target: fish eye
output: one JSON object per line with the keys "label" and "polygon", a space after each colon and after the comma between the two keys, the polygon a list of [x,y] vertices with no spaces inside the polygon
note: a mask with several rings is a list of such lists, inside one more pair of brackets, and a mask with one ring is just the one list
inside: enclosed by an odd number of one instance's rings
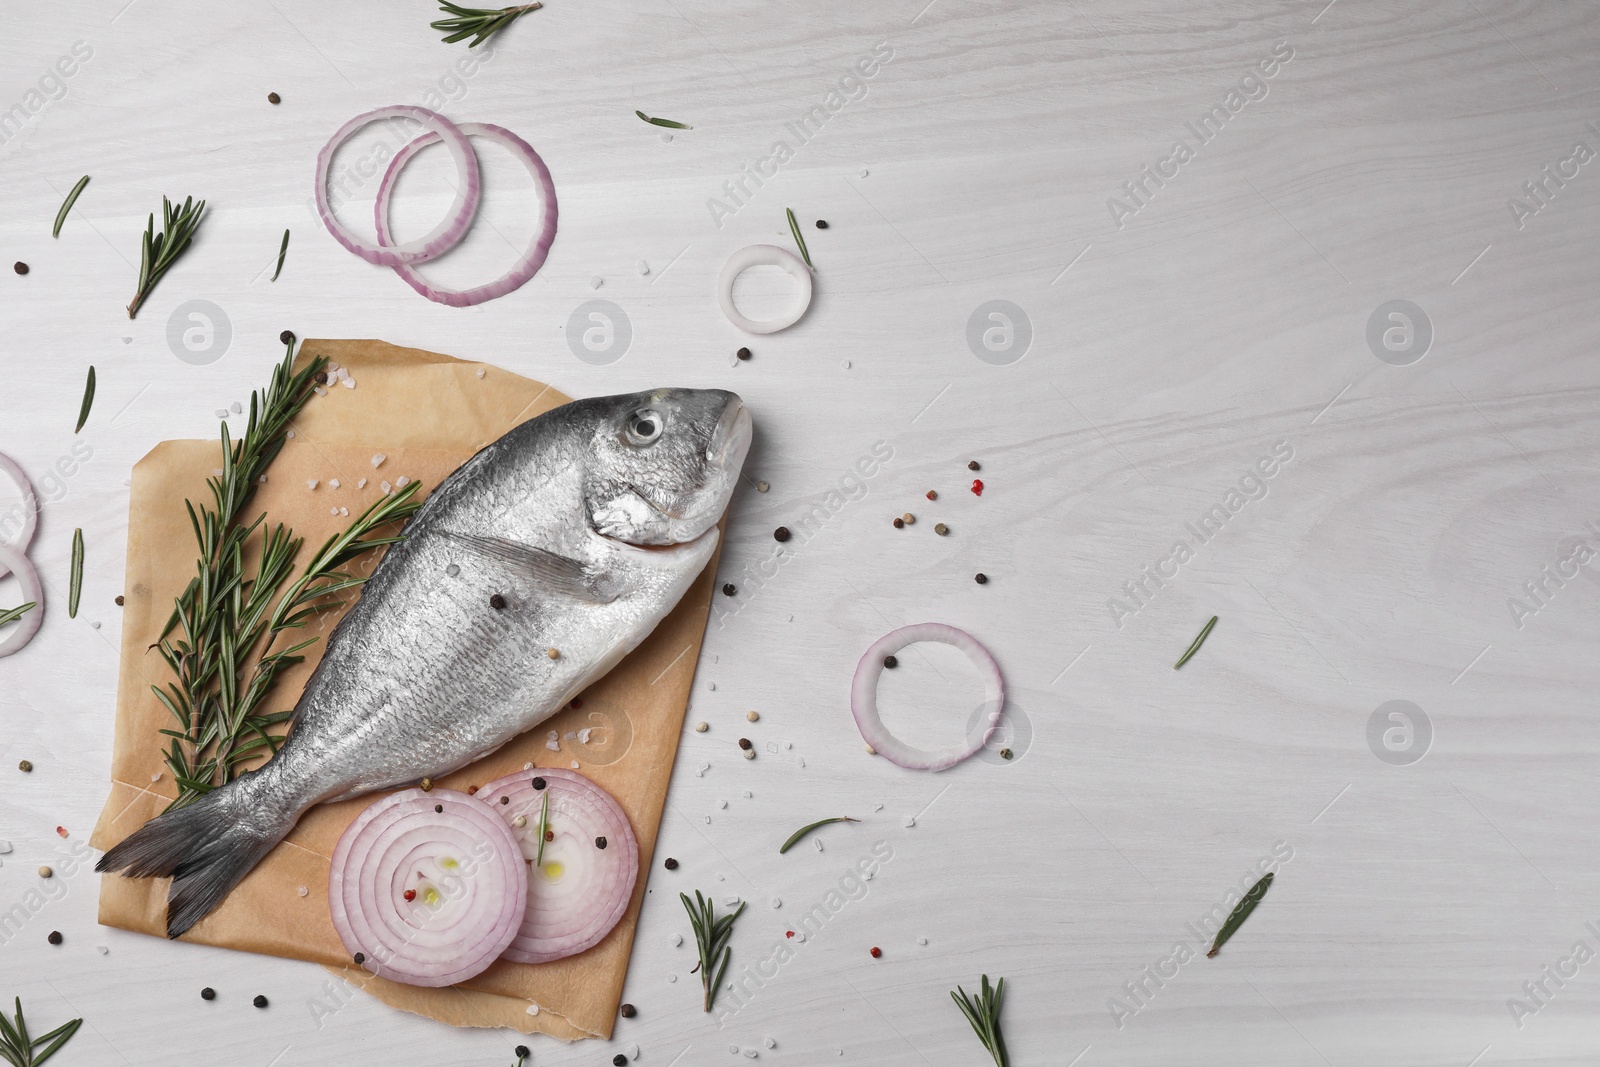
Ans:
{"label": "fish eye", "polygon": [[664,419],[657,411],[650,409],[642,409],[634,413],[629,417],[626,428],[628,437],[631,442],[638,445],[648,445],[659,439],[664,429]]}

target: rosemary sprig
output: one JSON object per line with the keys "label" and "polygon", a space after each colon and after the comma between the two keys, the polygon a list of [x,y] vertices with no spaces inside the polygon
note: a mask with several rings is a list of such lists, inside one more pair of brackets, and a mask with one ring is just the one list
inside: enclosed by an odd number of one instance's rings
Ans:
{"label": "rosemary sprig", "polygon": [[72,540],[69,585],[68,610],[69,618],[75,618],[78,608],[81,594],[84,562],[84,544],[82,528],[76,528]]}
{"label": "rosemary sprig", "polygon": [[0,609],[0,626],[4,626],[18,620],[30,610],[37,606],[35,602],[27,602],[17,607],[9,609]]}
{"label": "rosemary sprig", "polygon": [[542,869],[542,858],[548,830],[549,791],[547,787],[543,792],[541,811],[537,832],[537,851],[534,865],[536,869]]}
{"label": "rosemary sprig", "polygon": [[279,276],[283,267],[290,238],[290,231],[287,227],[284,232],[277,259],[275,270],[270,281],[275,282]]}
{"label": "rosemary sprig", "polygon": [[88,370],[83,398],[80,407],[80,411],[74,432],[80,432],[86,422],[92,408],[96,387],[96,371],[92,364]]}
{"label": "rosemary sprig", "polygon": [[808,268],[814,270],[807,247],[792,209],[786,208],[787,219],[794,239],[803,258]]}
{"label": "rosemary sprig", "polygon": [[696,969],[701,974],[704,991],[703,1011],[710,1012],[731,958],[731,949],[728,945],[734,922],[748,905],[742,900],[736,910],[719,918],[715,916],[714,903],[697,890],[692,903],[686,894],[680,892],[680,898],[689,915],[699,956],[699,963]]}
{"label": "rosemary sprig", "polygon": [[475,47],[528,12],[543,7],[541,2],[512,6],[500,9],[467,8],[450,2],[440,2],[440,10],[455,17],[430,22],[431,28],[444,32],[443,42],[449,44],[471,36],[475,37],[468,46]]}
{"label": "rosemary sprig", "polygon": [[[343,568],[360,555],[400,539],[378,531],[406,519],[417,509],[417,481],[379,500],[315,552],[297,579],[291,580],[304,541],[280,524],[269,526],[263,514],[246,524],[241,516],[263,474],[283,446],[289,422],[303,408],[326,361],[318,357],[296,374],[291,342],[267,389],[253,394],[245,436],[234,442],[222,425],[222,472],[209,479],[212,505],[186,503],[199,550],[196,576],[176,599],[175,608],[156,646],[177,680],[152,689],[178,722],[179,729],[160,731],[171,740],[164,758],[181,790],[172,807],[181,807],[231,779],[262,750],[275,753],[282,736],[270,731],[290,719],[292,711],[263,712],[261,704],[281,672],[304,660],[300,653],[317,638],[279,648],[278,641],[319,614],[343,604],[333,597],[365,582]],[[258,530],[260,545],[253,571],[246,568],[247,543]]]}
{"label": "rosemary sprig", "polygon": [[637,109],[635,114],[644,122],[662,127],[685,130],[690,130],[694,127],[687,124],[663,118],[649,116]]}
{"label": "rosemary sprig", "polygon": [[66,198],[55,219],[52,230],[52,237],[57,238],[64,223],[76,201],[90,180],[90,175],[84,175],[75,185]]}
{"label": "rosemary sprig", "polygon": [[1253,911],[1272,884],[1274,873],[1269,872],[1251,888],[1234,908],[1215,937],[1213,945],[1207,953],[1208,958],[1216,956],[1221,948],[1233,935]]}
{"label": "rosemary sprig", "polygon": [[159,235],[155,233],[154,215],[150,215],[143,241],[141,264],[138,287],[135,297],[128,307],[129,319],[135,318],[138,310],[153,288],[188,247],[202,219],[206,203],[203,199],[197,203],[187,196],[181,208],[174,208],[170,200],[163,196],[163,230]]}
{"label": "rosemary sprig", "polygon": [[997,1067],[1008,1067],[1008,1057],[1000,1025],[1000,1019],[1005,981],[1002,976],[992,988],[986,974],[981,976],[980,994],[975,997],[969,995],[959,986],[950,995],[969,1022],[987,1051],[991,1054]]}
{"label": "rosemary sprig", "polygon": [[802,827],[793,833],[780,847],[780,854],[786,853],[790,848],[812,831],[825,825],[840,822],[856,822],[860,821],[851,817],[834,817],[817,821]]}
{"label": "rosemary sprig", "polygon": [[29,1034],[20,1003],[20,998],[15,999],[15,1021],[7,1019],[4,1013],[0,1011],[0,1056],[15,1067],[40,1067],[74,1035],[83,1022],[83,1018],[75,1019],[37,1038],[32,1038]]}
{"label": "rosemary sprig", "polygon": [[1188,648],[1174,665],[1174,670],[1179,669],[1193,657],[1203,644],[1218,620],[1218,616],[1213,615],[1205,625]]}

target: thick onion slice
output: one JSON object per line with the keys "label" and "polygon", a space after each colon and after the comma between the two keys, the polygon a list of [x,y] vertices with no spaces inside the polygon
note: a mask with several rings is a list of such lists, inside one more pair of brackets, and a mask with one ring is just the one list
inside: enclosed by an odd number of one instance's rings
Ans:
{"label": "thick onion slice", "polygon": [[[464,236],[477,207],[482,185],[477,158],[466,138],[457,127],[435,112],[418,106],[394,105],[367,112],[352,119],[338,130],[318,154],[315,193],[317,208],[324,224],[339,243],[360,257],[378,265],[393,267],[430,260],[455,245]],[[389,247],[381,247],[362,240],[335,217],[328,200],[328,179],[332,158],[338,147],[358,129],[372,122],[390,118],[409,119],[427,128],[444,141],[457,166],[458,180],[455,200],[447,217],[428,234],[417,240]]]}
{"label": "thick onion slice", "polygon": [[[510,825],[530,867],[538,857],[539,824],[545,796],[549,793],[548,829],[551,835],[544,847],[541,866],[528,874],[526,907],[517,936],[503,954],[505,959],[525,963],[542,963],[574,955],[596,945],[615,927],[629,904],[639,871],[638,846],[625,812],[609,794],[583,775],[564,769],[536,769],[516,772],[483,786],[475,796]],[[536,778],[544,784],[544,790],[535,787]]]}
{"label": "thick onion slice", "polygon": [[[755,244],[741,249],[729,257],[719,275],[717,292],[720,308],[732,324],[747,332],[755,334],[771,334],[787,328],[799,320],[809,308],[813,292],[811,271],[800,258],[784,249],[768,244]],[[752,266],[769,265],[781,268],[797,281],[800,287],[799,297],[789,311],[772,320],[752,321],[738,311],[733,298],[733,286],[738,276]]]}
{"label": "thick onion slice", "polygon": [[517,843],[505,824],[467,794],[439,788],[405,790],[382,798],[365,809],[340,837],[331,861],[329,901],[332,920],[348,953],[364,968],[382,977],[417,986],[439,987],[466,981],[490,967],[516,936],[527,893],[527,875]]}
{"label": "thick onion slice", "polygon": [[0,641],[0,658],[10,656],[27,645],[40,628],[44,612],[44,593],[38,574],[31,562],[23,553],[5,544],[0,542],[0,576],[8,571],[15,574],[22,588],[23,603],[33,602],[35,606],[23,615],[10,629]]}
{"label": "thick onion slice", "polygon": [[[862,737],[877,753],[896,765],[910,769],[936,771],[946,769],[982,750],[995,730],[1004,706],[1004,685],[997,663],[981,643],[964,631],[945,624],[923,623],[897,629],[875,642],[861,658],[852,681],[851,708]],[[986,725],[981,734],[967,738],[966,743],[934,751],[917,748],[896,738],[883,723],[877,708],[876,692],[886,656],[897,653],[908,645],[926,641],[948,644],[964,652],[983,678],[985,689],[984,710]]]}
{"label": "thick onion slice", "polygon": [[[521,160],[540,190],[543,207],[543,225],[522,256],[508,273],[487,284],[465,290],[453,290],[426,281],[410,265],[398,265],[393,268],[415,291],[433,301],[456,307],[472,306],[507,294],[519,288],[534,276],[544,263],[556,234],[558,213],[554,184],[548,168],[533,147],[510,131],[496,125],[475,123],[460,123],[457,128],[465,135],[485,137],[505,145]],[[438,134],[428,133],[410,142],[398,151],[382,178],[375,205],[375,219],[378,244],[388,247],[392,239],[388,217],[390,199],[398,174],[418,151],[440,140]]]}
{"label": "thick onion slice", "polygon": [[[22,524],[15,536],[0,543],[20,553],[26,553],[36,530],[38,514],[38,509],[36,493],[24,470],[10,457],[0,452],[0,470],[13,480],[22,496]],[[0,561],[0,579],[14,568]],[[11,522],[0,523],[0,533],[11,526]],[[0,513],[4,518],[9,519],[9,514]]]}

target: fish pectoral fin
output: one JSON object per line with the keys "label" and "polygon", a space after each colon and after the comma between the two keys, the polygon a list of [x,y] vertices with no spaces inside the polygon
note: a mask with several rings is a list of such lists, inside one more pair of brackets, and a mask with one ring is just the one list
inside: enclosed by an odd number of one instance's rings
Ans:
{"label": "fish pectoral fin", "polygon": [[508,539],[442,531],[450,539],[467,546],[482,555],[505,564],[550,590],[592,603],[610,603],[618,596],[602,570],[548,550]]}

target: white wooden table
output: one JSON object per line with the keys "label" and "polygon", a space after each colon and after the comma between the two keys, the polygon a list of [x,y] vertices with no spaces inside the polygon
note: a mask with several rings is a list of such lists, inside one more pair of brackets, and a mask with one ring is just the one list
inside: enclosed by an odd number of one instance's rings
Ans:
{"label": "white wooden table", "polygon": [[[1064,3],[885,0],[855,5],[551,0],[503,34],[487,60],[438,41],[428,3],[94,1],[69,8],[15,5],[4,15],[1,168],[0,261],[32,265],[0,276],[0,447],[28,467],[48,499],[33,555],[56,599],[40,637],[0,670],[0,905],[27,913],[0,946],[0,997],[22,996],[36,1027],[88,1019],[56,1064],[507,1064],[514,1034],[450,1030],[359,997],[324,1019],[320,968],[132,936],[95,925],[96,875],[36,878],[87,833],[106,793],[130,465],[161,438],[214,436],[217,412],[263,382],[285,327],[304,337],[372,337],[494,362],[581,396],[668,384],[735,388],[755,410],[758,438],[731,521],[720,596],[689,714],[713,727],[685,737],[660,848],[684,868],[654,871],[625,996],[640,1009],[608,1046],[533,1041],[536,1064],[599,1064],[636,1042],[644,1066],[762,1063],[956,1066],[988,1062],[946,991],[1004,974],[1014,1064],[1466,1064],[1591,1062],[1600,1049],[1594,704],[1597,583],[1574,538],[1600,549],[1594,241],[1600,196],[1596,7],[1500,0]],[[516,129],[545,155],[560,191],[561,230],[546,269],[517,294],[465,312],[436,305],[336,246],[308,209],[316,149],[349,116],[395,102]],[[934,777],[867,756],[847,709],[848,679],[864,647],[893,626],[928,619],[966,627],[995,651],[1011,689],[1012,747]],[[718,313],[712,284],[726,256],[750,242],[790,245],[784,207],[800,217],[818,272],[815,304],[798,327],[766,338],[741,335]],[[736,967],[795,950],[721,1022],[701,1013],[676,890],[697,887],[752,900],[735,938]],[[885,680],[885,715],[922,742],[958,737],[979,689],[962,660],[931,648]],[[538,205],[509,156],[485,146],[485,223],[433,275],[460,284],[504,270],[533,228]],[[201,238],[130,323],[140,232],[163,194],[208,199]],[[1208,915],[1277,848],[1277,884],[1219,958],[1180,961]],[[784,936],[880,840],[894,857],[803,944]],[[403,181],[398,227],[420,233],[444,207],[447,167],[430,152]],[[575,356],[568,319],[596,298],[622,309],[627,351]],[[75,621],[62,608],[73,528],[89,545],[83,607]],[[788,854],[775,847],[799,823],[834,813],[864,818]],[[741,307],[778,308],[788,284],[751,273]],[[48,232],[61,198],[83,172],[94,177],[57,241]],[[90,425],[72,434],[87,364],[100,381]],[[1211,614],[1222,621],[1180,673],[1170,666]],[[828,118],[802,142],[790,126],[817,104]],[[691,123],[669,141],[634,110]],[[360,180],[345,214],[364,218],[376,181]],[[282,278],[268,281],[284,227],[294,232]],[[811,523],[779,552],[772,529]],[[735,758],[739,735],[758,741],[760,759]]]}

